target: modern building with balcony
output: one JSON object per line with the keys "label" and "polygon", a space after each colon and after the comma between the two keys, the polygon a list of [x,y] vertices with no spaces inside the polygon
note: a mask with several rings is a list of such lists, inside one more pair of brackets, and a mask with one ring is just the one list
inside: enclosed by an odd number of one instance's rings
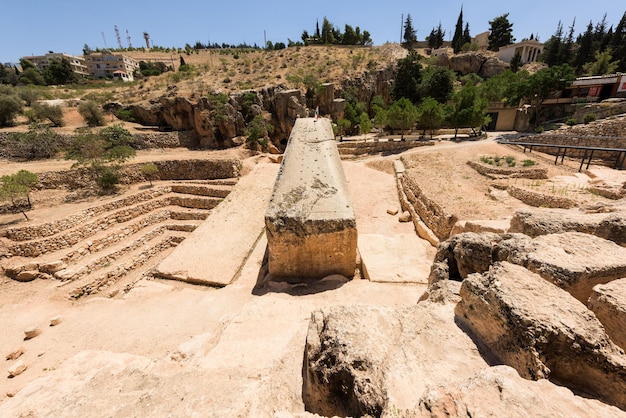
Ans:
{"label": "modern building with balcony", "polygon": [[74,73],[81,76],[85,76],[89,75],[88,68],[85,64],[85,61],[83,57],[71,55],[70,54],[49,52],[48,54],[37,56],[24,56],[23,59],[31,61],[39,70],[43,73],[53,60],[61,61],[65,58],[69,63]]}
{"label": "modern building with balcony", "polygon": [[102,78],[115,79],[125,81],[134,81],[134,71],[139,69],[139,65],[137,61],[130,57],[120,53],[113,53],[99,52],[90,54],[84,56],[85,61],[90,75],[97,78]]}

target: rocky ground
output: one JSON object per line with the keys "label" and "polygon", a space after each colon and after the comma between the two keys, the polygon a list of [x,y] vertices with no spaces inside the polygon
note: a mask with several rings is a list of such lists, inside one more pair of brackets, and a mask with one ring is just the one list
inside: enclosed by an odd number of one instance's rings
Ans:
{"label": "rocky ground", "polygon": [[[623,244],[585,234],[590,251],[578,254],[576,244],[585,240],[573,234],[564,240],[541,238],[514,241],[521,252],[511,252],[512,241],[497,234],[484,242],[465,235],[439,252],[426,241],[391,248],[400,258],[420,254],[412,282],[394,283],[357,278],[348,282],[330,279],[312,287],[279,285],[264,282],[265,237],[259,238],[235,282],[219,289],[154,278],[150,269],[172,251],[170,246],[146,257],[157,241],[171,236],[183,239],[211,212],[210,206],[180,202],[210,200],[208,188],[237,188],[236,182],[220,185],[158,181],[152,189],[145,184],[125,188],[122,195],[132,197],[125,209],[140,207],[139,193],[164,188],[163,197],[145,199],[166,214],[97,251],[94,246],[157,213],[137,214],[88,240],[82,239],[63,252],[86,255],[70,259],[74,273],[89,264],[93,267],[76,281],[51,278],[56,272],[23,282],[0,276],[0,354],[11,358],[0,363],[0,416],[307,416],[305,410],[322,415],[457,416],[623,416],[623,400],[624,353],[604,334],[597,334],[602,326],[579,300],[565,292],[574,286],[576,297],[587,300],[592,289],[569,282],[560,288],[536,277],[549,275],[557,285],[562,276],[546,274],[546,264],[559,273],[562,247],[572,260],[597,259],[594,269],[573,270],[572,277],[596,276],[599,284],[623,276]],[[414,233],[412,223],[401,223],[386,210],[400,206],[392,162],[399,159],[422,189],[461,221],[510,220],[516,210],[532,213],[519,221],[519,228],[532,224],[535,209],[505,193],[512,186],[576,200],[576,207],[566,212],[578,217],[590,208],[609,207],[620,203],[591,192],[591,186],[601,182],[618,188],[626,179],[623,173],[593,165],[587,173],[577,173],[577,160],[554,167],[552,158],[499,145],[491,140],[460,142],[446,140],[397,155],[363,158],[343,163],[356,212],[358,232],[389,237]],[[63,191],[34,194],[35,208],[28,223],[19,215],[0,215],[2,230],[53,221],[122,198],[91,198],[60,206]],[[530,157],[548,172],[548,180],[488,179],[466,164],[484,155],[514,157],[518,162]],[[554,351],[570,361],[565,365],[596,381],[600,370],[608,370],[606,380],[588,387],[549,356]],[[136,160],[194,157],[208,152],[140,152]],[[259,165],[273,164],[264,155],[249,156],[230,150],[244,160],[244,176]],[[473,314],[480,302],[500,307],[502,322]],[[66,160],[18,165],[35,172],[66,167]],[[612,289],[593,287],[596,304],[620,293]],[[546,282],[518,305],[520,288],[533,287],[532,280]],[[539,324],[522,337],[516,334],[525,328],[506,328],[510,322]],[[503,350],[486,351],[481,342],[499,339]],[[552,291],[563,304],[534,302]],[[96,280],[122,264],[126,274]],[[493,287],[499,273],[518,279]],[[103,212],[97,219],[120,219],[120,212]],[[609,272],[601,260],[611,254],[613,266]],[[6,162],[1,169],[13,173],[18,166]],[[594,308],[599,318],[617,316]],[[459,289],[458,278],[472,277]],[[429,271],[433,261],[439,262],[434,274]]]}

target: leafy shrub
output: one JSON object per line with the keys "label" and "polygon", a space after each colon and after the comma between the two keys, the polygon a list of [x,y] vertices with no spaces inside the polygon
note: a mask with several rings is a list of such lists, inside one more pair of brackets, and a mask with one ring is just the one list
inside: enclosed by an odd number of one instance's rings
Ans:
{"label": "leafy shrub", "polygon": [[29,87],[18,88],[18,96],[25,102],[27,106],[31,106],[34,103],[41,97],[41,93],[37,88]]}
{"label": "leafy shrub", "polygon": [[595,113],[589,113],[584,116],[583,121],[585,124],[589,124],[589,123],[594,121],[598,118],[597,117]]}
{"label": "leafy shrub", "polygon": [[528,167],[533,166],[537,164],[534,160],[526,159],[527,160],[523,160],[522,163],[523,167]]}
{"label": "leafy shrub", "polygon": [[132,109],[126,109],[120,108],[116,113],[117,118],[128,122],[135,122],[136,120],[133,113]]}
{"label": "leafy shrub", "polygon": [[60,105],[50,105],[46,103],[35,103],[32,109],[35,116],[36,120],[43,120],[48,119],[54,125],[52,126],[61,127],[65,125],[63,111]]}
{"label": "leafy shrub", "polygon": [[17,115],[20,114],[23,108],[22,100],[14,94],[5,95],[0,93],[0,126],[11,126],[14,124],[14,120]]}
{"label": "leafy shrub", "polygon": [[144,176],[149,180],[150,184],[151,187],[153,178],[155,178],[157,173],[158,173],[158,167],[153,163],[148,163],[141,166],[141,171]]}
{"label": "leafy shrub", "polygon": [[7,151],[10,157],[13,158],[28,160],[44,159],[53,157],[62,149],[62,141],[60,137],[48,127],[44,125],[35,124],[31,124],[27,133],[17,133],[13,134],[7,144]]}
{"label": "leafy shrub", "polygon": [[572,126],[576,125],[578,123],[576,119],[577,118],[569,118],[566,122],[567,125]]}
{"label": "leafy shrub", "polygon": [[91,127],[102,126],[105,124],[105,119],[102,111],[95,102],[90,100],[81,102],[78,108],[79,112],[87,124],[87,125]]}
{"label": "leafy shrub", "polygon": [[114,190],[116,186],[119,182],[119,175],[116,167],[105,166],[101,168],[98,173],[98,178],[97,176],[96,182],[101,189],[106,192],[110,192]]}

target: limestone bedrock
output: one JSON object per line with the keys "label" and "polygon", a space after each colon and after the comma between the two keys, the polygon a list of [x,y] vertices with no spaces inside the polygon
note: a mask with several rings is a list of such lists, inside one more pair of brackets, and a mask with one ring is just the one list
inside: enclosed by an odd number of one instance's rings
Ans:
{"label": "limestone bedrock", "polygon": [[273,280],[296,283],[302,280],[320,279],[331,274],[338,274],[348,277],[353,277],[356,266],[357,232],[355,214],[329,119],[300,118],[296,120],[274,188],[265,216],[269,252],[268,269]]}

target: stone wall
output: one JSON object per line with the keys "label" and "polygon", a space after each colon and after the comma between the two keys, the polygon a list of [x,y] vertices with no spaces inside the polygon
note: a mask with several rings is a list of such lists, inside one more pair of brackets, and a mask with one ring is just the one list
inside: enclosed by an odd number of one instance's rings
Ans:
{"label": "stone wall", "polygon": [[340,156],[344,157],[349,156],[356,156],[381,153],[398,153],[410,149],[423,146],[431,146],[436,143],[432,141],[384,141],[366,142],[350,141],[348,142],[341,142],[337,143],[337,146]]}
{"label": "stone wall", "polygon": [[[101,231],[107,230],[110,226],[135,220],[123,229],[107,235],[96,241],[90,242],[87,247],[69,253],[66,257],[66,261],[77,259],[89,252],[97,252],[103,247],[122,240],[151,225],[171,219],[176,219],[180,217],[178,213],[169,209],[169,205],[195,209],[213,209],[222,199],[202,197],[162,196],[131,206],[127,206],[148,196],[141,193],[127,198],[117,200],[113,202],[88,209],[59,220],[43,224],[9,229],[2,231],[3,236],[18,242],[8,246],[4,255],[9,256],[37,257],[41,255],[68,248]],[[94,215],[113,209],[108,215],[100,217]],[[160,191],[169,190],[162,187]],[[157,191],[153,196],[159,196]]]}
{"label": "stone wall", "polygon": [[[239,177],[241,170],[241,162],[236,159],[213,159],[201,160],[179,160],[157,161],[152,162],[157,166],[158,171],[151,180],[205,180],[234,178]],[[38,188],[48,189],[61,188],[75,189],[95,186],[95,178],[89,170],[82,168],[78,169],[50,172],[38,173]],[[149,181],[141,170],[143,163],[125,165],[120,169],[120,184],[130,184]]]}
{"label": "stone wall", "polygon": [[513,186],[506,188],[509,195],[523,202],[528,205],[535,207],[560,208],[567,209],[577,206],[577,203],[573,200],[565,197],[561,197],[537,192],[527,190]]}
{"label": "stone wall", "polygon": [[479,173],[490,178],[516,178],[539,179],[547,179],[547,169],[543,168],[501,167],[493,166],[472,161],[468,161],[467,164]]}
{"label": "stone wall", "polygon": [[[180,147],[193,149],[199,146],[197,135],[194,131],[173,131],[169,132],[144,132],[132,134],[136,141],[136,149],[181,148]],[[0,158],[10,158],[11,156],[6,144],[17,134],[14,132],[5,132],[0,132]],[[74,140],[75,135],[58,133],[61,143],[68,145]]]}
{"label": "stone wall", "polygon": [[448,238],[454,225],[458,220],[456,216],[447,212],[445,209],[423,193],[417,182],[413,176],[411,170],[407,170],[402,177],[401,181],[402,187],[407,197],[409,202],[414,208],[416,212],[427,227],[436,235],[439,240],[444,240]]}

